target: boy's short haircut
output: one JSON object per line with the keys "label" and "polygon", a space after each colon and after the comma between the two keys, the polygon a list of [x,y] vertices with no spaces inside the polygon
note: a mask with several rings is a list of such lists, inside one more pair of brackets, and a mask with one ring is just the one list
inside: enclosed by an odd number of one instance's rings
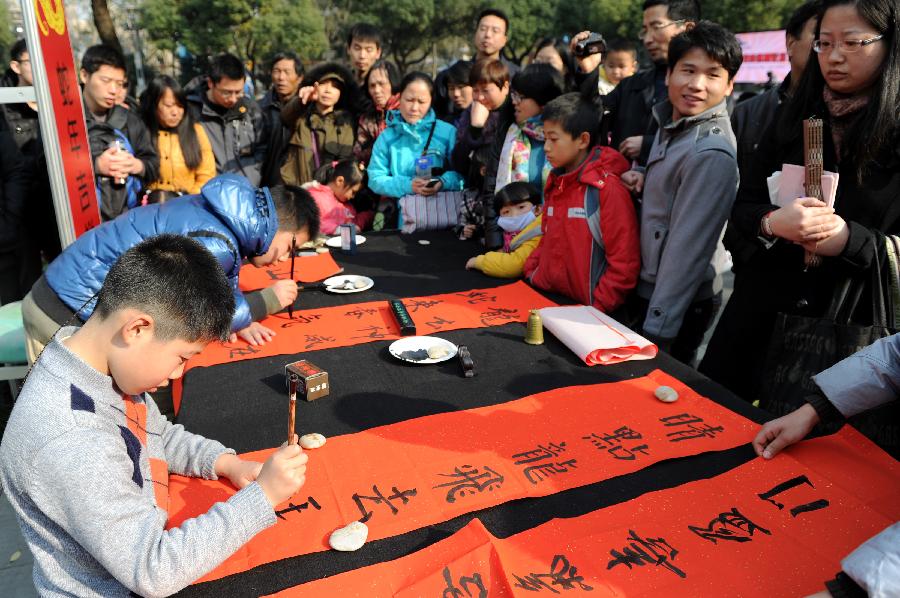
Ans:
{"label": "boy's short haircut", "polygon": [[637,60],[638,53],[637,44],[630,40],[623,38],[613,38],[607,45],[607,51],[606,56],[614,52],[627,52],[633,55],[634,59]]}
{"label": "boy's short haircut", "polygon": [[350,30],[348,34],[347,47],[352,46],[354,40],[361,42],[373,42],[379,50],[382,48],[382,38],[380,30],[375,26],[369,23],[356,23]]}
{"label": "boy's short haircut", "polygon": [[789,18],[785,26],[786,34],[796,39],[799,39],[807,22],[812,18],[817,16],[821,7],[821,0],[809,0],[796,9]]}
{"label": "boy's short haircut", "polygon": [[541,204],[542,200],[540,190],[532,184],[524,181],[517,181],[508,184],[495,193],[495,211],[499,213],[501,208],[509,206],[518,205],[526,202],[530,202],[536,206]]}
{"label": "boy's short haircut", "polygon": [[126,251],[110,269],[98,294],[97,304],[93,314],[104,320],[118,310],[134,308],[145,312],[153,317],[155,325],[155,338],[160,341],[183,340],[188,342],[226,340],[229,334],[235,307],[233,291],[220,264],[212,253],[195,240],[179,235],[163,234],[146,239]]}
{"label": "boy's short haircut", "polygon": [[699,21],[693,28],[685,31],[674,37],[670,42],[668,52],[668,67],[670,71],[674,69],[676,65],[687,52],[696,48],[703,50],[710,58],[721,65],[729,73],[729,81],[733,79],[742,64],[743,58],[740,42],[733,33],[719,24],[708,21]]}
{"label": "boy's short haircut", "polygon": [[476,29],[483,18],[487,16],[493,16],[502,20],[505,25],[505,30],[504,34],[509,35],[510,23],[509,18],[505,12],[497,8],[486,8],[479,13],[475,21]]}
{"label": "boy's short haircut", "polygon": [[10,59],[13,61],[19,61],[24,53],[27,52],[27,44],[25,38],[17,40],[10,49]]}
{"label": "boy's short haircut", "polygon": [[119,51],[112,47],[104,44],[99,44],[88,48],[82,58],[81,66],[90,76],[104,66],[108,66],[125,71],[127,70],[124,57]]}
{"label": "boy's short haircut", "polygon": [[510,81],[510,75],[508,67],[501,61],[497,59],[484,58],[477,61],[472,67],[469,77],[469,84],[474,87],[479,84],[486,85],[492,83],[501,88]]}
{"label": "boy's short haircut", "polygon": [[294,62],[295,72],[299,75],[304,75],[304,69],[302,61],[297,54],[291,51],[283,51],[275,54],[270,61],[270,70],[279,62],[285,60],[290,60]]}
{"label": "boy's short haircut", "polygon": [[667,6],[667,17],[673,21],[683,20],[696,22],[700,20],[701,16],[701,9],[699,0],[645,0],[642,7],[642,11],[655,6]]}
{"label": "boy's short haircut", "polygon": [[586,132],[590,134],[590,142],[592,146],[596,143],[600,127],[600,113],[596,104],[576,92],[572,92],[560,96],[548,103],[543,110],[543,122],[552,121],[558,123],[566,133],[575,138]]}
{"label": "boy's short haircut", "polygon": [[469,79],[473,64],[467,61],[459,60],[447,69],[445,81],[447,85],[466,86],[470,86]]}
{"label": "boy's short haircut", "polygon": [[293,185],[277,185],[270,189],[279,223],[279,231],[298,231],[304,227],[308,227],[308,235],[310,240],[315,239],[319,232],[320,220],[319,210],[314,200],[307,190]]}
{"label": "boy's short haircut", "polygon": [[242,80],[246,77],[245,67],[239,58],[229,53],[223,53],[214,57],[211,62],[208,77],[215,83],[219,83],[223,77],[232,80]]}

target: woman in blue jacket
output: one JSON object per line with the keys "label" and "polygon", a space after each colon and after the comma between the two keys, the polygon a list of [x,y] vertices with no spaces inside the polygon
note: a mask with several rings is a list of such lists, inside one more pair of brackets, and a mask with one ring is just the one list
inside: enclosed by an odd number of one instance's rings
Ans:
{"label": "woman in blue jacket", "polygon": [[[463,180],[457,172],[449,170],[450,158],[456,139],[456,130],[452,125],[437,119],[431,106],[433,89],[433,83],[429,76],[420,72],[412,72],[405,76],[400,85],[400,108],[388,113],[386,130],[376,139],[368,169],[369,186],[374,193],[392,198],[400,198],[407,195],[433,196],[442,191],[458,191],[462,189]],[[424,175],[421,166],[417,177],[417,161],[423,156],[428,158],[431,176]],[[429,185],[432,176],[438,180]]]}
{"label": "woman in blue jacket", "polygon": [[33,361],[58,328],[75,318],[84,321],[91,315],[100,289],[110,268],[125,251],[145,239],[164,233],[179,234],[194,238],[212,252],[229,278],[236,299],[236,309],[231,328],[237,336],[253,345],[268,341],[274,333],[256,321],[293,303],[298,293],[294,281],[280,281],[258,293],[243,295],[238,288],[238,274],[245,257],[255,266],[262,267],[287,258],[292,250],[292,238],[300,245],[318,233],[319,217],[315,203],[305,190],[295,187],[254,188],[243,176],[225,174],[210,180],[197,195],[134,209],[85,233],[54,260],[23,301],[23,314],[29,357]]}

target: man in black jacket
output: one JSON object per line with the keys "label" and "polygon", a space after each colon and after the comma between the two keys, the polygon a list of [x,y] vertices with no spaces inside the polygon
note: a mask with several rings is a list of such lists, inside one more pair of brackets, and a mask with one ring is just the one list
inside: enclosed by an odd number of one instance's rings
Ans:
{"label": "man in black jacket", "polygon": [[282,123],[281,113],[283,106],[295,96],[304,78],[304,70],[301,60],[294,52],[278,52],[272,59],[271,64],[272,87],[258,103],[266,121],[268,144],[260,184],[270,187],[281,183],[280,168],[284,159],[284,153],[291,133]]}
{"label": "man in black jacket", "polygon": [[215,57],[212,62],[206,85],[202,85],[188,96],[189,108],[197,121],[203,126],[211,144],[215,158],[217,174],[232,173],[244,176],[255,186],[260,186],[262,170],[268,147],[268,130],[263,113],[255,100],[244,96],[245,67],[235,55],[224,53]]}
{"label": "man in black jacket", "polygon": [[157,179],[159,172],[159,161],[155,141],[138,115],[117,104],[119,90],[125,85],[126,77],[125,59],[120,52],[106,45],[96,45],[88,48],[83,57],[80,74],[88,135],[100,197],[101,216],[103,220],[110,220],[138,204],[140,192],[143,187]]}
{"label": "man in black jacket", "polygon": [[[652,108],[656,104],[667,99],[666,77],[669,42],[678,34],[692,27],[701,18],[699,0],[645,0],[643,4],[643,22],[639,36],[653,63],[653,68],[643,70],[621,81],[611,93],[603,97],[604,113],[601,140],[609,139],[609,145],[617,149],[628,159],[645,164],[658,126],[652,116]],[[602,59],[600,53],[579,60],[579,68],[584,73],[590,73],[583,82],[581,87],[582,93],[593,96],[597,95],[597,70]],[[586,37],[589,32],[583,32],[572,38],[572,45]]]}
{"label": "man in black jacket", "polygon": [[[8,123],[9,130],[24,161],[24,172],[27,178],[27,190],[22,222],[23,228],[20,263],[21,267],[21,286],[23,295],[41,275],[44,261],[50,262],[62,252],[44,152],[36,101],[10,104],[0,104],[0,111]],[[25,40],[21,39],[11,47],[9,68],[0,82],[1,87],[28,87],[33,85],[31,63]]]}
{"label": "man in black jacket", "polygon": [[10,132],[4,119],[0,116],[0,304],[4,304],[22,299],[29,288],[23,288],[22,271],[20,261],[22,241],[22,221],[28,184],[28,178],[24,166],[24,161]]}

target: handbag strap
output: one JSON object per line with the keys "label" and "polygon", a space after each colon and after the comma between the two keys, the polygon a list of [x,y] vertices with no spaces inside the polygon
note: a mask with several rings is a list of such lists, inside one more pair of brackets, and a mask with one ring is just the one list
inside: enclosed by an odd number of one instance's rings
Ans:
{"label": "handbag strap", "polygon": [[427,152],[435,130],[437,122],[435,119],[432,123],[426,142],[421,155],[425,156]]}
{"label": "handbag strap", "polygon": [[[866,286],[866,280],[865,276],[852,277],[848,276],[840,282],[836,289],[827,313],[828,319],[838,324],[846,325],[850,323]],[[869,269],[869,278],[871,298],[871,313],[873,326],[888,327],[888,312],[885,302],[885,293],[882,280],[882,268],[879,248],[876,248],[872,263]],[[888,240],[882,236],[882,240]]]}

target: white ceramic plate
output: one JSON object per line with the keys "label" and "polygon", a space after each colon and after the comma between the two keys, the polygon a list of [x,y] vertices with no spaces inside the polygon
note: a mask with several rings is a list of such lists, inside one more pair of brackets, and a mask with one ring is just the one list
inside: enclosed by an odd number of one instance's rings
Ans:
{"label": "white ceramic plate", "polygon": [[[325,279],[322,283],[326,291],[339,294],[346,294],[366,291],[374,286],[374,281],[369,277],[357,275],[338,275]],[[348,282],[355,283],[360,281],[366,284],[360,287],[342,288]]]}
{"label": "white ceramic plate", "polygon": [[[341,236],[334,236],[336,237],[331,237],[326,240],[325,243],[328,247],[335,248],[341,248]],[[364,244],[366,241],[366,237],[362,235],[356,234],[356,242],[357,246]]]}
{"label": "white ceramic plate", "polygon": [[[441,338],[432,336],[413,336],[400,339],[392,343],[389,347],[389,352],[396,358],[410,363],[421,364],[433,364],[449,360],[456,356],[458,350],[456,345],[451,342]],[[428,349],[435,346],[441,346],[446,348],[450,352],[445,356],[438,359],[434,359],[427,357],[427,353]]]}

